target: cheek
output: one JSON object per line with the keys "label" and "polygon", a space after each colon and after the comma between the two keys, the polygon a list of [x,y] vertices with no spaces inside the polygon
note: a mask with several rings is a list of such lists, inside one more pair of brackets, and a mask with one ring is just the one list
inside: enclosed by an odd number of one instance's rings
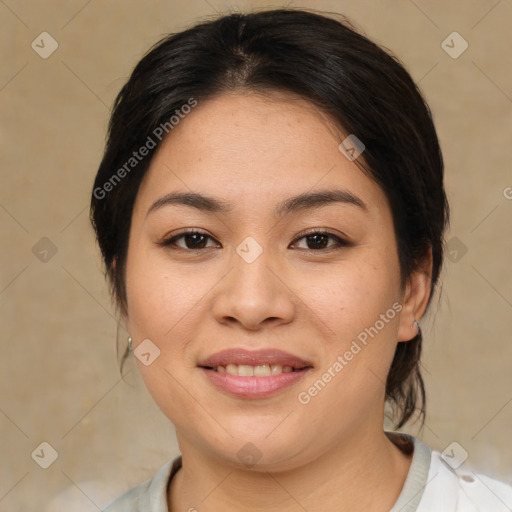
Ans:
{"label": "cheek", "polygon": [[307,393],[310,397],[315,396],[316,407],[328,407],[330,402],[338,405],[342,409],[347,407],[364,408],[377,397],[380,399],[396,346],[399,318],[401,308],[398,282],[394,266],[380,258],[374,258],[372,262],[369,258],[356,261],[347,262],[339,267],[338,271],[329,270],[325,276],[318,275],[304,284],[304,298],[308,306],[328,329],[329,335],[323,339],[324,356],[322,362],[320,382]]}
{"label": "cheek", "polygon": [[127,262],[126,283],[128,302],[128,322],[130,334],[134,339],[134,351],[143,340],[149,339],[159,348],[158,356],[147,366],[134,355],[135,362],[149,392],[164,414],[177,426],[181,426],[180,420],[197,414],[197,405],[192,401],[186,390],[189,386],[191,365],[189,351],[190,341],[194,339],[194,331],[197,321],[194,316],[204,290],[199,286],[200,278],[195,274],[179,271],[162,262],[161,258],[137,246],[131,253]]}
{"label": "cheek", "polygon": [[[373,326],[379,319],[381,314],[385,314],[399,298],[397,279],[392,265],[387,261],[376,260],[373,262],[361,258],[344,262],[338,266],[331,266],[312,275],[308,274],[297,275],[297,283],[302,283],[299,287],[301,298],[322,322],[329,333],[328,339],[338,342],[342,340],[346,341],[356,336],[366,328]],[[388,331],[390,326],[397,327],[396,311],[392,310],[387,316],[384,330]],[[382,327],[379,321],[378,327]]]}
{"label": "cheek", "polygon": [[127,266],[127,283],[128,311],[130,327],[138,337],[146,337],[165,340],[175,331],[182,328],[180,320],[190,314],[199,303],[204,293],[204,287],[208,283],[204,275],[190,269],[177,268],[153,251],[144,251],[137,248],[130,256]]}

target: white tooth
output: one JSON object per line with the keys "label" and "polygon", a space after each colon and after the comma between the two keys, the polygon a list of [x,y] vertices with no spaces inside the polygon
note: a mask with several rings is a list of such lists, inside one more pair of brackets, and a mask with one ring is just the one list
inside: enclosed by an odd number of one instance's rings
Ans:
{"label": "white tooth", "polygon": [[218,373],[225,373],[236,376],[248,377],[250,376],[265,377],[273,375],[277,375],[284,372],[290,372],[294,371],[293,367],[288,365],[283,367],[281,364],[274,364],[270,365],[266,364],[258,365],[254,366],[250,365],[244,365],[228,364],[225,366],[220,365],[215,368]]}
{"label": "white tooth", "polygon": [[271,370],[269,365],[265,364],[263,365],[258,365],[254,367],[254,376],[262,377],[263,376],[270,376],[271,374]]}
{"label": "white tooth", "polygon": [[277,364],[272,364],[271,367],[271,371],[272,375],[278,374],[282,373],[283,369],[281,365]]}
{"label": "white tooth", "polygon": [[226,367],[226,372],[231,375],[238,375],[238,366],[234,364],[228,364]]}
{"label": "white tooth", "polygon": [[243,377],[254,376],[254,367],[249,365],[238,365],[238,375]]}

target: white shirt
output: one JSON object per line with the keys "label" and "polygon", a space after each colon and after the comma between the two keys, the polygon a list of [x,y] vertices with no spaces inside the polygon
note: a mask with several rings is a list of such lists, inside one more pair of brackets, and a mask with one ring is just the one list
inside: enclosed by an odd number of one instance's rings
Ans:
{"label": "white shirt", "polygon": [[[413,444],[414,450],[410,468],[401,492],[390,512],[512,512],[512,485],[491,478],[464,468],[463,464],[455,470],[447,463],[441,454],[411,435],[385,432],[393,442],[406,441]],[[181,467],[181,455],[173,460],[168,462],[157,471],[153,478],[131,489],[108,505],[104,512],[169,512],[167,506],[167,488],[169,481]]]}

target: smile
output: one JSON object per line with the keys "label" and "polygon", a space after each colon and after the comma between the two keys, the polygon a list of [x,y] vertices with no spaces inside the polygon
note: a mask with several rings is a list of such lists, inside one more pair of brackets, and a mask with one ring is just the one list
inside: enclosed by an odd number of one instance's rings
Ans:
{"label": "smile", "polygon": [[230,363],[225,366],[221,365],[211,369],[219,373],[225,373],[232,375],[243,377],[267,377],[284,373],[296,372],[302,370],[299,368],[295,368],[288,365],[273,364],[251,365],[241,364],[239,365]]}
{"label": "smile", "polygon": [[275,349],[248,350],[240,347],[224,350],[211,355],[207,358],[200,361],[198,367],[206,378],[209,385],[213,385],[216,389],[231,396],[248,399],[259,399],[274,395],[302,379],[314,367],[311,363],[295,355]]}

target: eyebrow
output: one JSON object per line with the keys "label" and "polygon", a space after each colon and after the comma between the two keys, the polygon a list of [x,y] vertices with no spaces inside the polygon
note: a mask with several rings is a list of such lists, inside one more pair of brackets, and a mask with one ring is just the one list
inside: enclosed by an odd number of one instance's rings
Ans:
{"label": "eyebrow", "polygon": [[[341,203],[355,206],[365,211],[368,210],[366,204],[358,197],[347,190],[339,189],[328,189],[312,192],[305,192],[289,198],[279,203],[274,210],[275,217],[281,217],[290,213],[320,208],[332,203]],[[160,198],[153,203],[149,209],[146,215],[168,205],[184,205],[192,207],[202,211],[217,213],[229,213],[233,211],[233,205],[224,201],[197,193],[191,192],[172,192]]]}

